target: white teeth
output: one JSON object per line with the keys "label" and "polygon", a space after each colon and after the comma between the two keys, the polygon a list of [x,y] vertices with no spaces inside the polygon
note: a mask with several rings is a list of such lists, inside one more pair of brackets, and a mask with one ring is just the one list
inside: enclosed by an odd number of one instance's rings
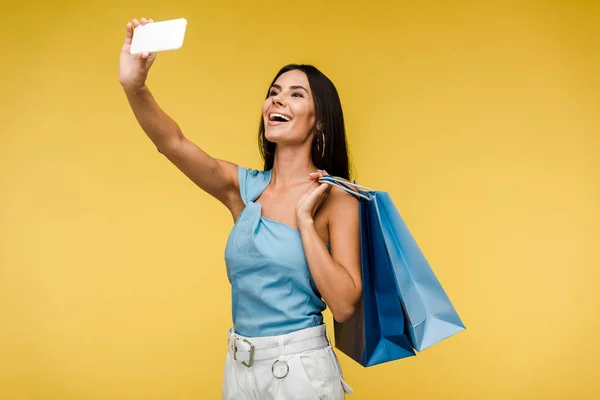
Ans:
{"label": "white teeth", "polygon": [[272,121],[273,121],[278,117],[283,119],[287,122],[288,122],[292,119],[287,116],[282,114],[276,113],[272,113],[269,115],[269,119]]}

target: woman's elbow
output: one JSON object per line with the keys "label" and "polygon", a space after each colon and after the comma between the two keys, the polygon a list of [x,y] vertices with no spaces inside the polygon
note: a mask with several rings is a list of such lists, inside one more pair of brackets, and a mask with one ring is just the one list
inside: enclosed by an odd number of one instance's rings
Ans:
{"label": "woman's elbow", "polygon": [[331,307],[331,310],[334,320],[339,323],[343,323],[349,319],[353,316],[356,310],[359,305],[362,298],[362,289],[361,285],[358,285],[347,296],[344,300],[336,304],[336,307]]}
{"label": "woman's elbow", "polygon": [[332,309],[332,314],[335,321],[339,323],[343,323],[349,319],[353,316],[355,312],[357,307],[356,304],[348,304],[343,307],[338,308],[335,312]]}

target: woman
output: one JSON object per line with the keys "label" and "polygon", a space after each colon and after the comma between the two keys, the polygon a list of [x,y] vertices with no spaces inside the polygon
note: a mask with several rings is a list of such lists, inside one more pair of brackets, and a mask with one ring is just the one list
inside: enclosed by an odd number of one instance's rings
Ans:
{"label": "woman", "polygon": [[184,136],[176,123],[160,109],[145,84],[148,71],[156,58],[155,54],[130,55],[129,51],[134,27],[154,21],[142,19],[128,23],[125,42],[120,55],[120,81],[137,121],[159,151],[202,189],[217,199],[229,209],[235,222],[226,246],[225,255],[228,277],[232,286],[232,309],[234,326],[229,333],[229,344],[222,390],[224,399],[339,399],[351,391],[342,378],[339,363],[329,341],[321,313],[328,305],[336,321],[343,322],[352,315],[361,295],[360,249],[358,200],[339,189],[318,181],[326,173],[349,179],[348,157],[341,105],[334,84],[313,66],[293,65],[283,68],[273,80],[263,105],[259,136],[260,149],[265,161],[263,171],[249,169],[211,157]]}

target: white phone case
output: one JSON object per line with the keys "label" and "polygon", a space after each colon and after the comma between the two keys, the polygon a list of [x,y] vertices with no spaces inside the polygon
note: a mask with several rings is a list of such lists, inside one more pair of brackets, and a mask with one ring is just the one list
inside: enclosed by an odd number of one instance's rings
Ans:
{"label": "white phone case", "polygon": [[183,44],[187,23],[185,18],[148,23],[144,25],[140,25],[134,29],[130,51],[131,54],[137,54],[145,52],[157,52],[180,49]]}

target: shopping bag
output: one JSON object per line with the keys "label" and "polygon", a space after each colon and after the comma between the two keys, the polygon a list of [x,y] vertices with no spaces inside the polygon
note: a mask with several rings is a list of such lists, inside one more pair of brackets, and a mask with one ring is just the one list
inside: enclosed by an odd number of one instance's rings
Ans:
{"label": "shopping bag", "polygon": [[465,329],[465,327],[429,264],[422,253],[387,192],[376,191],[338,177],[326,176],[319,181],[336,186],[360,199],[361,264],[363,285],[363,296],[353,317],[343,323],[334,322],[334,335],[338,349],[365,367],[414,355],[413,348],[420,351]]}
{"label": "shopping bag", "polygon": [[377,205],[376,201],[360,201],[362,290],[362,296],[354,314],[350,319],[342,323],[334,322],[334,330],[335,344],[337,348],[360,364],[365,367],[416,355],[407,335],[402,303],[399,296],[394,277],[392,261],[385,248],[385,240],[378,218]]}

